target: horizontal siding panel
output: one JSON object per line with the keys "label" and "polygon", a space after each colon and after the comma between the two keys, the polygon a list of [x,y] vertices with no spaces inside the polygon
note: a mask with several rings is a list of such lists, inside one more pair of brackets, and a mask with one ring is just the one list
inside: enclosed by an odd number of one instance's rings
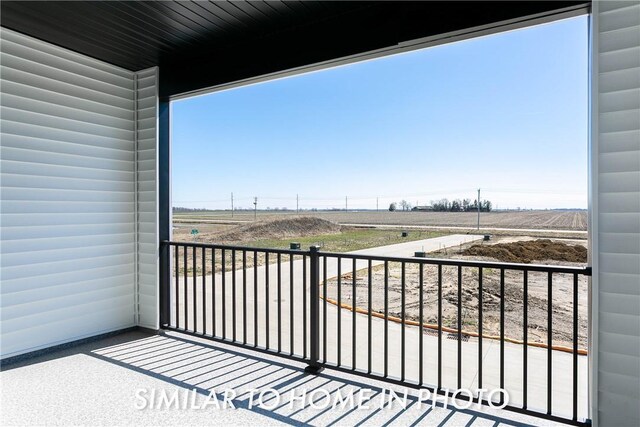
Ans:
{"label": "horizontal siding panel", "polygon": [[599,232],[604,233],[640,233],[640,213],[600,213],[600,223]]}
{"label": "horizontal siding panel", "polygon": [[640,336],[640,323],[634,321],[634,315],[628,315],[617,313],[602,312],[600,320],[600,331],[603,333],[609,333],[620,334],[630,336]]}
{"label": "horizontal siding panel", "polygon": [[76,310],[81,313],[85,309],[83,305],[91,304],[97,301],[109,301],[117,304],[117,301],[122,301],[127,305],[132,298],[130,280],[123,278],[119,285],[116,285],[112,282],[110,286],[88,292],[78,286],[75,293],[58,297],[52,297],[44,299],[32,300],[26,303],[3,308],[1,316],[3,324],[3,329],[7,332],[12,332],[12,327],[16,326],[23,327],[26,319],[28,322],[28,327],[34,326],[44,317],[51,317],[51,313],[61,310]]}
{"label": "horizontal siding panel", "polygon": [[639,88],[640,82],[640,69],[636,68],[629,68],[620,70],[606,72],[599,75],[599,81],[600,93],[606,93]]}
{"label": "horizontal siding panel", "polygon": [[[598,243],[600,251],[605,253],[640,254],[640,233],[616,233],[612,234],[608,233],[600,233]],[[637,287],[640,291],[640,286]]]}
{"label": "horizontal siding panel", "polygon": [[632,192],[602,193],[599,198],[600,207],[600,211],[604,213],[627,213],[640,212],[640,192]]}
{"label": "horizontal siding panel", "polygon": [[123,118],[88,111],[72,107],[65,106],[58,103],[31,99],[26,97],[8,94],[4,93],[0,98],[0,105],[47,115],[81,121],[98,125],[131,131],[133,131],[134,125],[133,117]]}
{"label": "horizontal siding panel", "polygon": [[14,95],[40,101],[73,108],[121,119],[133,121],[132,111],[130,109],[113,106],[79,97],[54,92],[41,88],[10,81],[2,81],[2,95],[7,94]]}
{"label": "horizontal siding panel", "polygon": [[100,147],[115,150],[120,150],[132,152],[133,148],[133,140],[116,138],[112,136],[105,137],[96,135],[88,135],[73,130],[55,129],[44,126],[40,126],[32,124],[0,120],[0,131],[5,135],[11,135],[20,136],[26,138],[33,138],[87,146],[88,147]]}
{"label": "horizontal siding panel", "polygon": [[107,160],[117,160],[131,163],[133,160],[133,154],[130,150],[114,149],[103,146],[72,143],[47,139],[30,137],[21,135],[8,134],[2,133],[2,139],[3,147],[27,150],[35,150],[40,151],[47,150],[52,153],[63,154],[75,156],[95,158]]}
{"label": "horizontal siding panel", "polygon": [[134,263],[122,264],[115,267],[108,267],[85,269],[79,268],[70,272],[66,272],[50,274],[46,278],[41,277],[36,280],[30,277],[11,279],[11,280],[3,278],[3,295],[8,295],[14,293],[28,292],[34,290],[43,290],[54,287],[86,282],[92,280],[110,279],[112,283],[119,281],[121,276],[128,276],[132,283],[134,272]]}
{"label": "horizontal siding panel", "polygon": [[599,144],[600,152],[604,153],[620,151],[636,151],[640,152],[640,130],[636,130],[634,131],[603,133],[599,135]]}
{"label": "horizontal siding panel", "polygon": [[106,105],[131,110],[133,109],[133,97],[123,97],[91,89],[80,87],[71,83],[66,82],[20,70],[2,66],[0,69],[0,78],[4,81],[9,81],[29,86],[34,86],[54,93],[81,98],[96,102],[101,102]]}
{"label": "horizontal siding panel", "polygon": [[135,164],[134,82],[132,73],[1,28],[0,78],[3,90],[0,96],[1,133],[0,164],[2,187],[0,194],[1,251],[2,357],[8,356],[133,325],[135,320]]}
{"label": "horizontal siding panel", "polygon": [[640,407],[636,399],[631,397],[613,393],[598,391],[598,424],[605,426],[636,426],[640,425]]}
{"label": "horizontal siding panel", "polygon": [[601,333],[600,338],[599,347],[602,349],[606,349],[608,353],[638,357],[640,349],[640,337],[635,337],[623,334],[618,334],[609,332],[607,333]]}
{"label": "horizontal siding panel", "polygon": [[[61,82],[74,85],[83,89],[87,89],[95,91],[125,99],[133,99],[133,91],[131,87],[111,83],[104,81],[98,80],[83,74],[87,68],[81,69],[61,69],[22,57],[17,56],[23,52],[11,52],[4,49],[5,45],[3,43],[3,52],[0,59],[4,68],[41,76]],[[11,48],[11,43],[7,43],[8,47]]]}
{"label": "horizontal siding panel", "polygon": [[[635,198],[640,191],[640,171],[633,171],[629,172],[621,172],[601,173],[599,179],[599,190],[602,198],[607,193],[636,193],[634,196]],[[632,152],[631,154],[636,154]]]}
{"label": "horizontal siding panel", "polygon": [[[636,274],[640,277],[640,255],[636,254],[606,253],[600,251],[599,260],[599,269],[603,272],[617,272],[625,274]],[[606,285],[601,288],[606,289]]]}
{"label": "horizontal siding panel", "polygon": [[3,42],[12,42],[18,44],[24,49],[29,49],[66,60],[70,62],[70,66],[83,65],[106,73],[105,79],[110,75],[118,76],[126,80],[131,80],[130,86],[133,87],[132,77],[134,73],[130,71],[74,52],[48,43],[44,43],[39,40],[25,36],[17,32],[2,28],[0,32]]}
{"label": "horizontal siding panel", "polygon": [[[600,34],[599,39],[599,48],[600,54],[599,58],[601,59],[610,53],[617,52],[623,52],[629,49],[636,49],[640,43],[640,26],[632,26],[630,27],[625,27],[618,30]],[[624,66],[619,68],[625,68]]]}
{"label": "horizontal siding panel", "polygon": [[[121,244],[132,244],[130,237],[131,227],[122,227],[121,225],[122,230],[116,230],[114,226],[110,232],[101,235],[97,234],[91,234],[83,236],[67,236],[52,238],[40,238],[8,240],[4,239],[0,243],[0,247],[4,255],[37,251],[60,250],[79,248],[89,248],[93,246],[118,245]],[[120,231],[120,233],[115,232]]]}
{"label": "horizontal siding panel", "polygon": [[[606,331],[607,319],[618,321],[622,318],[626,318],[629,321],[633,321],[633,316],[640,316],[640,297],[635,297],[630,295],[612,294],[602,291],[601,290],[599,303],[603,313],[616,314],[618,317],[605,317],[601,319],[601,326],[603,327],[603,331]],[[609,325],[610,329],[608,330],[611,332],[617,331],[617,333],[629,335],[633,335],[633,333],[626,332],[627,327],[623,325],[618,325],[615,322]]]}
{"label": "horizontal siding panel", "polygon": [[631,356],[622,355],[607,353],[601,353],[599,363],[600,366],[603,371],[620,375],[624,375],[640,377],[640,364],[637,363],[637,359]]}
{"label": "horizontal siding panel", "polygon": [[23,266],[11,267],[2,266],[2,276],[3,280],[9,280],[29,277],[31,278],[80,270],[86,270],[95,268],[114,267],[131,262],[133,255],[133,246],[131,246],[131,253],[123,252],[113,255],[101,255],[90,258],[76,259],[69,259],[61,261],[55,261],[30,265],[28,269]]}
{"label": "horizontal siding panel", "polygon": [[68,202],[61,203],[57,202],[37,201],[31,200],[25,201],[2,200],[2,210],[3,214],[42,213],[106,213],[115,213],[129,210],[133,211],[133,203],[129,202],[94,202],[90,203],[82,202]]}
{"label": "horizontal siding panel", "polygon": [[[602,391],[609,391],[618,393],[618,392],[628,397],[638,399],[640,396],[639,379],[634,376],[623,375],[601,371],[600,374],[600,378],[605,380],[603,386],[598,388]],[[613,389],[609,388],[606,384],[615,382],[617,388]]]}
{"label": "horizontal siding panel", "polygon": [[125,202],[130,203],[134,203],[134,196],[131,192],[121,191],[107,191],[67,189],[60,189],[53,191],[51,189],[29,188],[19,188],[3,187],[0,193],[0,197],[2,201],[27,201],[50,202],[83,202],[90,203],[99,202],[120,203]]}
{"label": "horizontal siding panel", "polygon": [[598,132],[592,155],[597,161],[597,187],[595,217],[598,235],[596,250],[597,293],[596,297],[598,310],[594,341],[597,345],[597,398],[595,402],[599,425],[640,425],[640,410],[638,404],[640,397],[640,2],[605,1],[593,3],[595,36],[594,67],[598,74],[595,80],[597,93],[591,94],[596,101],[597,115],[593,116]]}
{"label": "horizontal siding panel", "polygon": [[105,126],[79,120],[57,117],[21,109],[2,106],[0,110],[3,120],[32,124],[46,127],[84,133],[88,135],[92,135],[122,139],[133,139],[133,131],[110,126]]}
{"label": "horizontal siding panel", "polygon": [[64,283],[57,286],[49,286],[45,288],[26,289],[19,292],[7,293],[0,302],[0,306],[5,307],[27,305],[34,301],[43,301],[51,299],[65,298],[72,297],[76,294],[87,294],[110,288],[117,282],[124,283],[130,288],[131,274],[125,274],[125,275],[109,277],[103,277],[90,280],[70,283]]}
{"label": "horizontal siding panel", "polygon": [[[619,111],[627,111],[634,110],[640,115],[640,89],[630,89],[622,91],[607,93],[600,95],[599,100],[599,109],[601,113],[607,113]],[[637,53],[640,57],[640,48]],[[615,130],[619,132],[619,129]]]}
{"label": "horizontal siding panel", "polygon": [[[640,111],[636,109],[629,110],[617,111],[602,113],[600,115],[599,124],[601,132],[616,131],[614,132],[636,130],[640,129]],[[640,67],[637,72],[640,73]]]}
{"label": "horizontal siding panel", "polygon": [[599,276],[601,284],[605,285],[607,293],[616,293],[635,296],[640,295],[640,286],[638,286],[638,277],[634,274],[627,274],[616,272],[601,272]]}
{"label": "horizontal siding panel", "polygon": [[[10,273],[14,267],[26,266],[30,269],[41,264],[49,264],[59,262],[63,262],[71,259],[79,263],[84,263],[84,261],[121,255],[122,254],[133,253],[135,248],[131,242],[123,243],[86,245],[82,247],[64,248],[60,248],[45,250],[36,250],[25,252],[4,253],[0,263],[3,268],[7,268]],[[98,240],[95,243],[103,243]]]}
{"label": "horizontal siding panel", "polygon": [[50,164],[34,163],[29,163],[21,161],[11,161],[7,159],[1,158],[2,162],[2,172],[13,174],[22,174],[43,177],[90,179],[105,181],[132,182],[134,172],[130,171],[102,170],[83,167],[73,167]]}
{"label": "horizontal siding panel", "polygon": [[610,153],[600,153],[598,161],[600,173],[619,172],[636,172],[640,170],[640,152],[614,152]]}
{"label": "horizontal siding panel", "polygon": [[158,278],[158,260],[157,253],[159,243],[158,239],[157,210],[157,187],[156,183],[157,155],[156,125],[157,121],[157,69],[149,69],[137,73],[137,161],[137,210],[138,232],[138,290],[139,324],[147,327],[158,328]]}
{"label": "horizontal siding panel", "polygon": [[107,181],[73,178],[47,177],[1,173],[0,178],[4,187],[23,188],[29,188],[71,190],[95,191],[133,192],[133,183],[124,181]]}
{"label": "horizontal siding panel", "polygon": [[605,11],[599,15],[599,33],[605,33],[611,31],[619,30],[627,28],[638,26],[638,16],[640,16],[640,4],[633,2],[628,2],[626,7],[613,8],[610,10]]}
{"label": "horizontal siding panel", "polygon": [[131,161],[99,158],[72,154],[62,154],[54,152],[45,152],[38,150],[10,147],[0,147],[0,155],[3,160],[20,162],[37,163],[45,165],[53,165],[57,166],[74,167],[120,171],[133,171],[133,165]]}
{"label": "horizontal siding panel", "polygon": [[114,72],[113,67],[110,71],[102,67],[96,67],[97,63],[81,62],[65,57],[57,53],[38,48],[27,46],[20,42],[3,39],[3,52],[25,61],[29,61],[62,71],[72,72],[84,78],[90,78],[96,82],[133,90],[131,72],[126,72],[127,75],[123,75],[119,72]]}
{"label": "horizontal siding panel", "polygon": [[[92,311],[90,306],[85,308],[89,313],[74,317],[70,317],[50,322],[37,324],[30,328],[10,333],[3,333],[3,354],[10,356],[47,347],[51,345],[55,345],[100,334],[127,328],[134,325],[134,321],[129,304],[100,306],[96,305]],[[44,345],[41,340],[42,335],[48,337],[48,342]]]}

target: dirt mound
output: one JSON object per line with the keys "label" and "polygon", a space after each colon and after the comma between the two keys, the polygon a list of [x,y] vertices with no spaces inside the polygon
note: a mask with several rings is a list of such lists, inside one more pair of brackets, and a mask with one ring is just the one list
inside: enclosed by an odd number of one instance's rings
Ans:
{"label": "dirt mound", "polygon": [[329,221],[314,217],[294,217],[292,218],[286,218],[255,222],[247,225],[238,226],[220,233],[215,236],[216,240],[226,242],[237,242],[270,239],[280,239],[290,237],[300,237],[327,234],[336,234],[340,233],[341,229],[340,225]]}
{"label": "dirt mound", "polygon": [[519,263],[530,263],[534,261],[552,260],[570,262],[583,263],[587,263],[587,250],[584,246],[578,245],[571,245],[556,241],[545,239],[540,240],[524,241],[508,243],[501,243],[493,245],[475,245],[463,251],[461,255],[479,256],[490,257],[504,262]]}

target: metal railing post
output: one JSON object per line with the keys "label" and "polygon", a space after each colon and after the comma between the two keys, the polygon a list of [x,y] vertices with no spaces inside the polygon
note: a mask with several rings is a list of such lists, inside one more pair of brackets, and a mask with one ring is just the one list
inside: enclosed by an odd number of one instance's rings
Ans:
{"label": "metal railing post", "polygon": [[305,369],[306,373],[316,374],[324,369],[319,362],[320,331],[319,330],[320,321],[319,314],[319,302],[320,298],[319,291],[320,277],[319,250],[319,246],[311,246],[309,251],[310,267],[310,330],[309,334],[310,338],[310,353],[308,365]]}
{"label": "metal railing post", "polygon": [[168,241],[160,241],[159,266],[159,297],[160,303],[159,324],[160,330],[170,324],[170,298],[169,283],[171,274],[170,267],[171,263],[170,250],[170,246]]}

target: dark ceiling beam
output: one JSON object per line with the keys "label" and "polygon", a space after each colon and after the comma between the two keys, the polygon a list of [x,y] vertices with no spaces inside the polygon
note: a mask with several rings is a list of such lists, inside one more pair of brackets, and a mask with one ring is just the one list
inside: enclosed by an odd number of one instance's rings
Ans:
{"label": "dark ceiling beam", "polygon": [[383,49],[389,49],[406,42],[543,14],[552,14],[570,9],[584,9],[590,1],[349,1],[305,1],[287,0],[279,2],[253,1],[243,3],[184,1],[23,1],[1,0],[0,5],[0,25],[133,71],[160,65],[160,95],[166,97],[197,91],[239,81]]}
{"label": "dark ceiling beam", "polygon": [[475,2],[454,1],[450,2],[375,2],[305,26],[229,46],[215,48],[192,57],[184,57],[161,63],[161,96],[170,96],[226,84],[231,82],[269,74],[322,62],[395,46],[408,41],[535,15],[570,8],[585,8],[588,2],[525,2],[521,1]]}

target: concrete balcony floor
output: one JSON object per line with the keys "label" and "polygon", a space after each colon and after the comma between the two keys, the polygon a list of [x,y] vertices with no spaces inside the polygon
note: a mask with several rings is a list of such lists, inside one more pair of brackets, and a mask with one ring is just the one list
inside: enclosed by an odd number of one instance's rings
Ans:
{"label": "concrete balcony floor", "polygon": [[[548,420],[487,407],[464,409],[432,407],[430,402],[419,405],[415,391],[410,391],[406,411],[396,402],[381,409],[382,390],[392,389],[401,396],[405,388],[378,381],[327,369],[317,376],[304,373],[305,364],[283,358],[177,333],[155,335],[140,331],[133,331],[70,347],[3,367],[0,375],[2,404],[0,420],[3,425],[276,425],[430,425],[436,426],[558,425]],[[315,408],[308,402],[304,405],[298,401],[291,407],[289,402],[293,392],[301,393],[304,388],[309,396],[315,390],[326,390],[333,397],[338,393],[344,396],[363,389],[372,389],[369,408]],[[195,406],[201,405],[212,389],[220,396],[225,389],[233,389],[237,394],[233,401],[236,409],[218,409],[212,406],[205,409],[187,409],[182,403],[186,395],[187,406],[191,406],[192,392],[196,397]],[[169,397],[176,393],[181,399],[178,407],[137,409],[135,405],[143,403],[135,394],[144,388],[146,392],[141,395],[149,399],[153,389],[159,397],[163,390]],[[281,401],[277,405],[271,395],[265,395],[263,404],[274,409],[267,409],[258,405],[249,408],[248,389],[264,390],[270,387],[280,393]],[[322,406],[322,394],[316,393],[317,406]]]}

